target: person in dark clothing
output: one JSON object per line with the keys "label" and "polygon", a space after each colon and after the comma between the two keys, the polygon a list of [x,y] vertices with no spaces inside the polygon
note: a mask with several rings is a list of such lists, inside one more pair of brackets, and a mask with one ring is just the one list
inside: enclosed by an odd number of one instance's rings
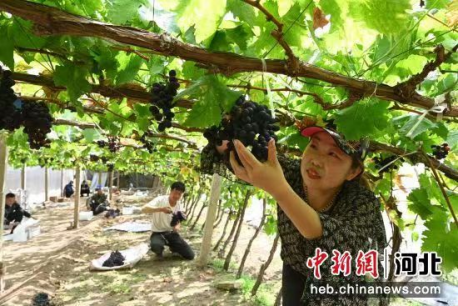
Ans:
{"label": "person in dark clothing", "polygon": [[[374,193],[365,186],[361,177],[364,171],[364,159],[367,153],[369,143],[365,140],[351,142],[346,140],[334,130],[316,126],[310,126],[301,131],[302,135],[310,138],[310,142],[304,151],[301,159],[293,159],[277,155],[275,141],[270,139],[268,146],[268,160],[262,164],[239,140],[233,142],[240,161],[236,160],[234,152],[230,152],[230,165],[227,165],[238,178],[269,193],[277,202],[278,230],[281,240],[281,257],[283,261],[282,289],[283,305],[288,306],[305,305],[309,306],[368,305],[369,300],[367,295],[323,295],[311,293],[312,285],[316,287],[327,283],[337,288],[343,285],[363,286],[369,281],[368,274],[360,275],[353,266],[350,275],[344,275],[343,271],[332,273],[331,267],[335,250],[341,253],[348,252],[355,261],[360,252],[374,250],[379,256],[374,266],[378,267],[379,280],[376,275],[372,280],[383,282],[383,267],[381,263],[381,256],[387,245],[380,204]],[[321,275],[317,276],[311,260],[319,251],[326,252],[329,257],[320,267]],[[387,305],[388,301],[386,295],[374,298],[379,305]],[[227,142],[216,148],[222,154],[227,146]]]}
{"label": "person in dark clothing", "polygon": [[15,194],[11,193],[6,194],[5,203],[5,211],[4,224],[7,225],[12,225],[12,223],[20,223],[22,220],[24,216],[28,218],[32,217],[31,216],[27,211],[23,210],[21,206],[16,202],[16,198]]}
{"label": "person in dark clothing", "polygon": [[90,190],[89,186],[85,180],[84,179],[81,185],[81,187],[80,194],[82,198],[85,195],[89,196],[90,192]]}
{"label": "person in dark clothing", "polygon": [[64,188],[64,194],[66,198],[70,198],[74,193],[73,181],[70,181]]}
{"label": "person in dark clothing", "polygon": [[101,186],[97,186],[96,188],[96,192],[92,197],[88,198],[88,205],[89,207],[92,211],[94,215],[97,215],[107,210],[110,205],[109,200],[108,202],[107,197],[104,193]]}

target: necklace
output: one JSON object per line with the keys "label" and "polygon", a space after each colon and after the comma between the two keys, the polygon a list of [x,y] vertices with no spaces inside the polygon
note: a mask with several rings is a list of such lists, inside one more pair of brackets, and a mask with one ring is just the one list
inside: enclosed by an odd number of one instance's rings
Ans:
{"label": "necklace", "polygon": [[[336,198],[340,191],[340,188],[339,191],[336,193],[335,194],[330,202],[324,207],[320,209],[314,209],[318,212],[323,212],[327,211],[330,207],[332,207],[335,202]],[[306,185],[304,184],[305,197],[308,202],[308,190]]]}

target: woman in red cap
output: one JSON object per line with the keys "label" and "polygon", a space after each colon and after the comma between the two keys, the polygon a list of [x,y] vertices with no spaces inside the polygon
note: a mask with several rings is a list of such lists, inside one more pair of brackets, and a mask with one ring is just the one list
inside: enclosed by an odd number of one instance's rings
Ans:
{"label": "woman in red cap", "polygon": [[[363,161],[367,153],[368,141],[349,142],[333,130],[314,126],[303,129],[302,135],[310,138],[310,142],[304,151],[301,160],[291,160],[277,156],[274,140],[270,140],[268,147],[268,159],[264,164],[257,160],[240,141],[235,140],[234,145],[241,162],[237,162],[232,151],[230,161],[235,176],[269,193],[278,202],[278,229],[282,243],[281,255],[283,262],[282,293],[284,305],[368,305],[368,295],[321,295],[311,292],[313,286],[330,284],[335,287],[350,284],[363,286],[366,276],[356,274],[357,268],[355,264],[359,251],[366,252],[374,249],[379,255],[376,265],[379,281],[384,277],[383,268],[380,263],[380,256],[386,246],[385,230],[380,209],[380,204],[374,194],[359,182],[364,169]],[[351,273],[345,277],[345,271],[331,272],[333,249],[343,254],[347,250],[351,256]],[[318,248],[329,256],[320,267],[321,278],[318,279],[311,264]],[[378,300],[382,306],[388,302],[384,297]]]}

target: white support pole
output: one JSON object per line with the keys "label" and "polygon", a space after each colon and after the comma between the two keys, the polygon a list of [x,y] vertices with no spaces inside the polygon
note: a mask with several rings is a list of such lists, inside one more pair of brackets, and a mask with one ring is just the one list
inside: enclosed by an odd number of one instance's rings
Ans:
{"label": "white support pole", "polygon": [[49,201],[49,171],[48,167],[45,166],[44,171],[45,169],[45,201]]}
{"label": "white support pole", "polygon": [[213,227],[216,215],[219,198],[221,189],[222,177],[215,173],[213,174],[211,191],[208,209],[204,230],[203,238],[201,246],[201,250],[197,265],[200,267],[203,267],[207,265],[211,250],[211,246],[213,230]]}
{"label": "white support pole", "polygon": [[61,196],[64,197],[64,171],[65,170],[61,169]]}
{"label": "white support pole", "polygon": [[102,183],[102,173],[100,170],[98,173],[98,185],[100,185],[101,187]]}
{"label": "white support pole", "polygon": [[80,180],[81,176],[80,173],[81,173],[79,164],[76,168],[76,172],[75,177],[76,175],[75,184],[75,193],[74,212],[74,221],[73,226],[74,224],[74,229],[77,229],[79,226],[79,214],[80,194]]}
{"label": "white support pole", "polygon": [[112,200],[113,186],[113,179],[114,175],[113,171],[109,171],[108,175],[109,193],[109,198],[110,202]]}
{"label": "white support pole", "polygon": [[24,190],[26,189],[26,174],[27,168],[25,164],[26,163],[24,163],[21,170],[21,189]]}
{"label": "white support pole", "polygon": [[7,135],[5,132],[0,132],[0,293],[4,292],[5,288],[5,284],[6,268],[5,264],[3,260],[3,235],[4,229],[3,222],[5,214],[5,191],[6,177],[8,154],[8,149],[6,145],[6,141]]}

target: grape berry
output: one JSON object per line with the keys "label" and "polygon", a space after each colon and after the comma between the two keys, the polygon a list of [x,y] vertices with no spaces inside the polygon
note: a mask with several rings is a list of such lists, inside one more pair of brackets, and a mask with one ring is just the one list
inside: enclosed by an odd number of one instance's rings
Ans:
{"label": "grape berry", "polygon": [[158,129],[161,132],[165,131],[166,128],[172,127],[172,120],[175,115],[172,111],[173,106],[173,100],[177,93],[177,89],[178,89],[180,85],[176,77],[176,71],[172,69],[169,73],[169,79],[167,84],[158,83],[154,83],[151,91],[152,95],[151,102],[150,111],[156,120],[159,122]]}
{"label": "grape berry", "polygon": [[448,154],[451,149],[447,143],[443,143],[442,145],[432,145],[431,147],[433,150],[433,154],[436,159],[442,159],[446,158]]}
{"label": "grape berry", "polygon": [[113,267],[120,266],[124,265],[125,258],[119,251],[115,251],[111,253],[110,256],[103,264],[104,267]]}

